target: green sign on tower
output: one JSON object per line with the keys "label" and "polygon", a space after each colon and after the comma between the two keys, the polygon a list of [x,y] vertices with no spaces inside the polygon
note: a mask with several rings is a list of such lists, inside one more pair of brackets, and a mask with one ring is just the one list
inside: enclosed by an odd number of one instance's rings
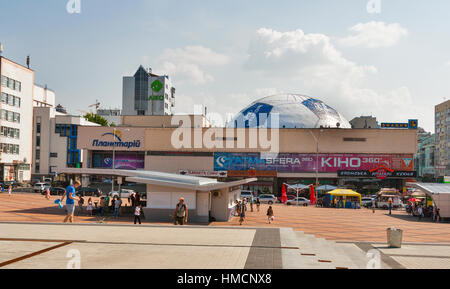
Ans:
{"label": "green sign on tower", "polygon": [[159,80],[155,80],[151,85],[152,90],[155,92],[159,92],[163,87],[163,85]]}

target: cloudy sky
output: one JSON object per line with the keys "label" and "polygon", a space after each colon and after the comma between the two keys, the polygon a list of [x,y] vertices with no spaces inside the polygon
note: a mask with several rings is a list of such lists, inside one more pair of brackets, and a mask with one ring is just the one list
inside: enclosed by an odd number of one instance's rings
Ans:
{"label": "cloudy sky", "polygon": [[237,113],[245,106],[261,97],[284,92],[305,94],[322,100],[342,113],[348,120],[361,115],[375,115],[379,121],[405,122],[412,118],[418,118],[422,127],[429,131],[434,131],[434,106],[450,97],[450,27],[449,22],[450,0],[380,0],[381,10],[374,6],[367,8],[368,0],[282,0],[278,1],[258,0],[167,0],[163,1],[143,0],[81,0],[81,14],[69,14],[66,9],[67,0],[0,0],[0,41],[4,46],[4,56],[23,64],[30,53],[32,67],[36,72],[35,79],[38,84],[46,84],[57,92],[57,102],[67,107],[71,113],[79,114],[98,99],[105,108],[121,107],[122,76],[134,74],[139,65],[152,68],[155,73],[169,74],[177,89],[177,113],[193,113],[195,103],[206,105],[208,110],[222,114]]}

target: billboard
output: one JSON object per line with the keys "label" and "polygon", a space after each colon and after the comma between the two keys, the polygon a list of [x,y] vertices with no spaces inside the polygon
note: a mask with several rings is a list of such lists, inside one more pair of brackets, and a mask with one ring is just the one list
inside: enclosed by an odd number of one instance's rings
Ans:
{"label": "billboard", "polygon": [[214,153],[214,171],[240,171],[252,169],[263,171],[276,171],[280,173],[311,173],[316,172],[316,164],[320,173],[337,173],[338,171],[353,170],[367,171],[376,168],[382,164],[389,168],[398,171],[414,171],[413,154],[318,154],[318,160],[316,154],[281,153],[274,157],[267,157],[263,158],[260,153]]}

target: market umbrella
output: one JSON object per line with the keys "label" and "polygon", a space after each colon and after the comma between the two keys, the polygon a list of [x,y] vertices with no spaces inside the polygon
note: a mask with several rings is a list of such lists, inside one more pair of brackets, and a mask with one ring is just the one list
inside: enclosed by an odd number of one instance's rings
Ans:
{"label": "market umbrella", "polygon": [[407,201],[409,202],[422,202],[422,200],[414,198],[412,198]]}
{"label": "market umbrella", "polygon": [[337,187],[330,185],[323,185],[321,186],[316,188],[317,191],[329,191],[337,189]]}
{"label": "market umbrella", "polygon": [[315,188],[314,184],[313,186],[312,184],[311,189],[310,204],[313,205],[316,203]]}
{"label": "market umbrella", "polygon": [[287,199],[286,186],[284,183],[282,187],[282,192],[281,201],[284,205],[285,204],[287,203]]}

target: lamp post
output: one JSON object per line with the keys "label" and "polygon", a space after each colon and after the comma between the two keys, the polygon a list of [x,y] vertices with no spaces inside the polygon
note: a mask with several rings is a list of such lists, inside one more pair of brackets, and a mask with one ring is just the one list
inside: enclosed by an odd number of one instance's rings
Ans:
{"label": "lamp post", "polygon": [[[116,130],[117,129],[113,128],[113,153],[112,170],[116,169],[115,168],[115,138]],[[115,191],[114,190],[114,176],[112,175],[111,174],[112,188],[111,192]],[[119,198],[120,196],[120,191],[119,193]]]}
{"label": "lamp post", "polygon": [[[322,134],[324,130],[320,128],[319,132],[319,136],[317,138],[312,131],[313,130],[309,130],[310,133],[313,137],[316,142],[316,160],[315,171],[316,181],[315,185],[318,185],[319,183],[319,141]],[[315,191],[316,198],[317,200],[317,191]]]}

